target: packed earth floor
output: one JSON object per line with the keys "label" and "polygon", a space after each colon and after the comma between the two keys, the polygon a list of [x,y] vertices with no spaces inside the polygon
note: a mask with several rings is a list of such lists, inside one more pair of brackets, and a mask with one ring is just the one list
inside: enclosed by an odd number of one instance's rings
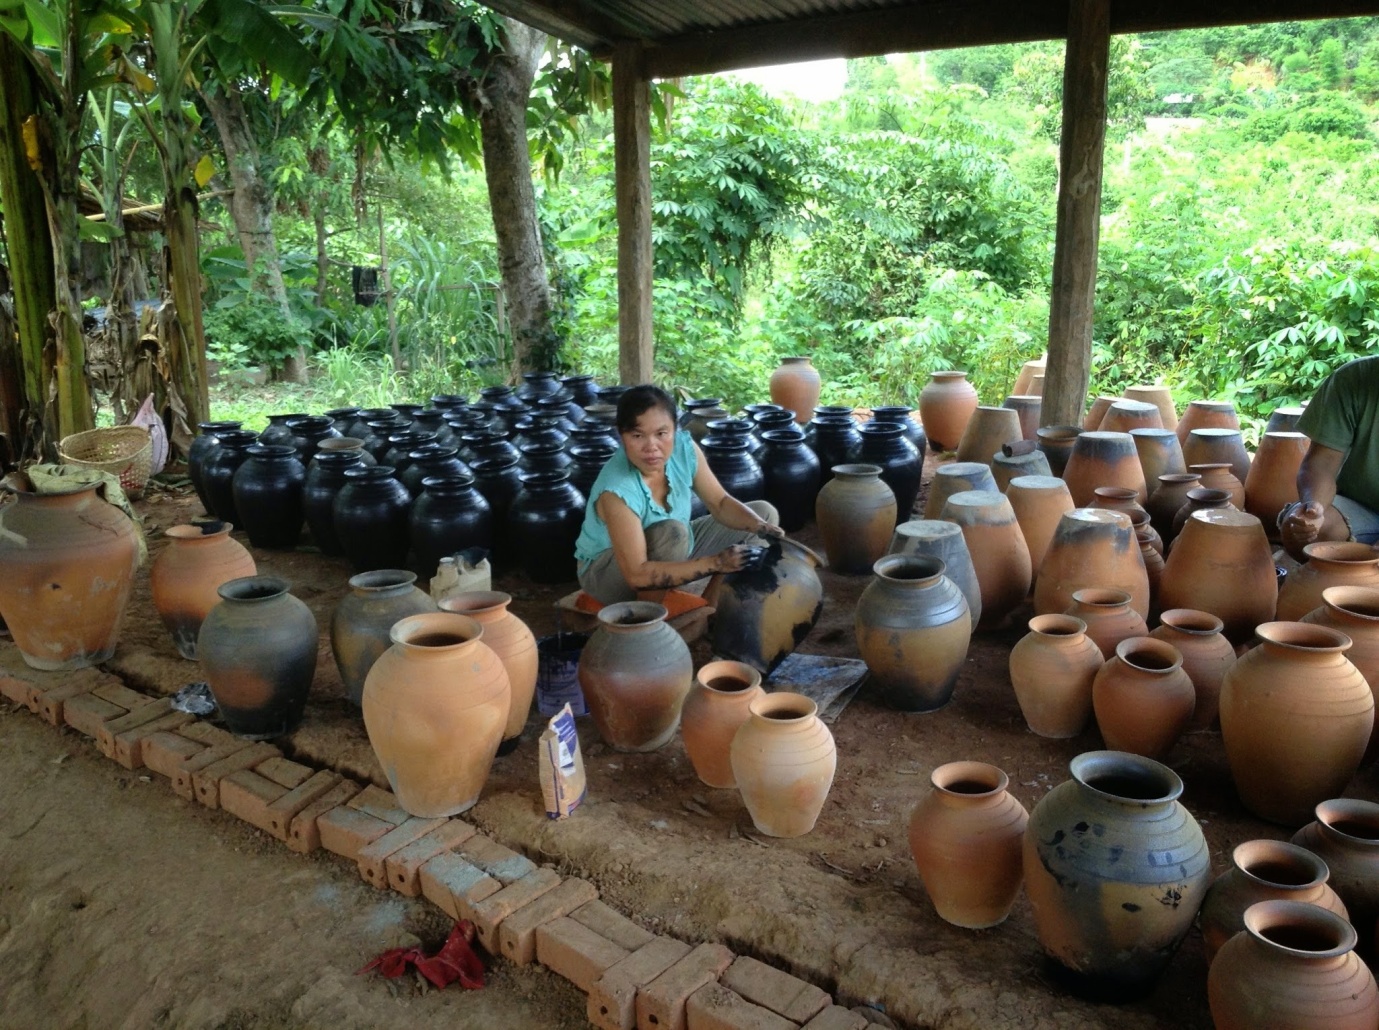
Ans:
{"label": "packed earth floor", "polygon": [[[1006,671],[1009,653],[1032,613],[1027,604],[1000,630],[975,635],[952,702],[935,714],[903,715],[876,704],[863,689],[832,726],[838,748],[838,774],[814,832],[788,841],[757,835],[737,793],[701,785],[678,738],[652,754],[622,754],[603,747],[590,720],[579,720],[589,799],[569,820],[546,819],[537,778],[536,712],[515,752],[496,760],[480,803],[464,817],[508,847],[597,885],[603,900],[648,929],[692,943],[712,940],[771,963],[905,1028],[1207,1028],[1206,963],[1195,929],[1149,996],[1117,1007],[1078,1000],[1057,986],[1042,958],[1029,906],[1022,896],[1005,924],[982,932],[957,929],[938,918],[923,891],[907,843],[908,817],[936,765],[962,759],[987,761],[1007,771],[1011,792],[1028,808],[1066,778],[1069,759],[1102,744],[1094,726],[1072,740],[1048,740],[1028,732]],[[449,928],[437,909],[365,886],[353,867],[322,851],[303,857],[227,814],[184,801],[153,777],[106,762],[85,736],[47,726],[16,706],[0,705],[0,861],[7,872],[0,890],[0,1023],[17,1026],[377,1026],[395,1021],[479,1028],[557,1028],[585,1026],[583,995],[554,974],[493,959],[484,991],[437,990],[352,973],[378,952],[415,937],[435,947]],[[260,572],[284,577],[313,611],[323,633],[315,683],[302,726],[277,744],[290,759],[386,786],[356,708],[344,699],[326,630],[351,572],[346,563],[305,548],[292,552],[254,551]],[[1237,844],[1255,838],[1287,839],[1292,831],[1255,820],[1237,801],[1217,731],[1184,736],[1165,760],[1186,782],[1182,801],[1203,826],[1218,875]],[[143,694],[168,695],[199,678],[196,666],[179,658],[150,600],[146,566],[137,579],[118,650],[106,669]],[[852,611],[868,579],[823,572],[824,612],[801,652],[856,658]],[[559,628],[554,601],[573,585],[539,586],[514,573],[493,580],[538,637]],[[138,505],[154,558],[165,528],[203,517],[191,488],[155,488]],[[1346,795],[1379,800],[1372,770],[1351,783]],[[0,644],[0,671],[24,668],[14,646]],[[707,639],[691,645],[697,668],[711,657]],[[795,538],[818,548],[812,525]]]}

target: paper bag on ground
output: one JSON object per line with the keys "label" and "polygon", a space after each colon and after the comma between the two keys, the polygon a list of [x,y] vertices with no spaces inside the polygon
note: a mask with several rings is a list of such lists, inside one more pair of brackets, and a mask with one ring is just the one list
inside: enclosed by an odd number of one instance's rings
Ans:
{"label": "paper bag on ground", "polygon": [[560,711],[550,719],[539,740],[539,769],[547,818],[556,819],[567,817],[584,800],[586,789],[586,778],[573,715],[570,704],[566,703]]}

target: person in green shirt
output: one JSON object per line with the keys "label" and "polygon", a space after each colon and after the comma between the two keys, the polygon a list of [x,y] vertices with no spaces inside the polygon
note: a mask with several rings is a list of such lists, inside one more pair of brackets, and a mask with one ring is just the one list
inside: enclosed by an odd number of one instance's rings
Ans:
{"label": "person in green shirt", "polygon": [[1284,508],[1279,517],[1282,540],[1289,555],[1304,561],[1303,547],[1310,542],[1352,540],[1372,544],[1379,540],[1379,356],[1354,359],[1333,372],[1320,386],[1298,422],[1298,427],[1311,441],[1297,477],[1298,501]]}

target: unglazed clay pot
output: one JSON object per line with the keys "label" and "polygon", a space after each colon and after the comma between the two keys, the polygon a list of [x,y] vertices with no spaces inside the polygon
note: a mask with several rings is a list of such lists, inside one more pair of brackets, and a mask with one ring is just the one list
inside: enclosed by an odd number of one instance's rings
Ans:
{"label": "unglazed clay pot", "polygon": [[1235,645],[1249,641],[1256,625],[1273,620],[1278,590],[1272,550],[1260,521],[1249,513],[1228,509],[1196,511],[1186,520],[1170,552],[1160,581],[1159,602],[1164,609],[1191,608],[1211,613],[1222,620],[1224,635]]}
{"label": "unglazed clay pot", "polygon": [[1182,445],[1185,463],[1190,468],[1195,465],[1213,463],[1229,464],[1231,473],[1243,484],[1248,477],[1250,466],[1250,459],[1239,430],[1219,428],[1199,428],[1191,431]]}
{"label": "unglazed clay pot", "polygon": [[0,499],[10,495],[13,501],[0,507],[0,615],[26,663],[36,669],[53,671],[72,670],[100,664],[113,656],[139,557],[138,529],[121,509],[103,501],[95,486],[79,486],[60,493],[39,494],[26,490],[0,489]]}
{"label": "unglazed clay pot", "polygon": [[1168,429],[1137,428],[1130,431],[1151,497],[1162,475],[1186,473],[1186,466],[1181,447],[1175,433]]}
{"label": "unglazed clay pot", "polygon": [[896,500],[893,492],[880,478],[880,466],[863,464],[843,464],[833,468],[834,477],[820,490],[816,504],[816,518],[830,569],[845,574],[864,574],[885,554],[896,526]]}
{"label": "unglazed clay pot", "polygon": [[1262,437],[1245,481],[1246,510],[1260,519],[1269,533],[1271,540],[1277,540],[1279,536],[1277,517],[1284,507],[1299,500],[1296,484],[1297,475],[1308,446],[1308,438],[1303,434],[1295,432],[1268,432]]}
{"label": "unglazed clay pot", "polygon": [[1268,821],[1294,826],[1302,825],[1321,801],[1340,795],[1357,770],[1373,729],[1375,700],[1363,676],[1344,656],[1351,643],[1344,634],[1324,627],[1292,622],[1269,622],[1256,628],[1262,645],[1244,653],[1226,673],[1220,697],[1221,731],[1227,757],[1240,799],[1251,812]]}
{"label": "unglazed clay pot", "polygon": [[1160,624],[1149,635],[1173,645],[1183,657],[1183,669],[1192,681],[1196,698],[1193,716],[1189,728],[1195,730],[1211,728],[1218,715],[1220,689],[1226,673],[1236,659],[1234,648],[1222,634],[1223,624],[1220,619],[1208,612],[1182,608],[1164,611],[1160,617]]}
{"label": "unglazed clay pot", "polygon": [[1072,510],[1074,506],[1065,484],[1060,478],[1046,476],[1019,476],[1011,480],[1005,492],[1013,510],[1030,554],[1032,573],[1037,578],[1059,522],[1065,513]]}
{"label": "unglazed clay pot", "polygon": [[1075,757],[1070,764],[1072,779],[1055,787],[1035,807],[1026,830],[1023,849],[1025,883],[1041,945],[1050,958],[1066,970],[1074,986],[1090,994],[1122,1000],[1148,989],[1166,966],[1189,929],[1210,881],[1210,851],[1196,819],[1178,802],[1183,783],[1172,770],[1147,758],[1113,751],[1093,751]]}
{"label": "unglazed clay pot", "polygon": [[930,380],[922,389],[919,400],[920,417],[930,444],[935,451],[950,451],[956,449],[979,402],[977,391],[966,379],[967,372],[957,371],[932,372]]}
{"label": "unglazed clay pot", "polygon": [[681,728],[686,751],[700,781],[715,788],[732,788],[736,786],[730,759],[730,750],[733,738],[740,727],[750,716],[750,704],[763,695],[760,672],[743,663],[730,661],[712,661],[699,670],[683,706]]}
{"label": "unglazed clay pot", "polygon": [[1165,755],[1190,724],[1195,703],[1195,692],[1191,680],[1182,669],[1182,655],[1170,644],[1145,635],[1122,640],[1116,648],[1114,657],[1107,661],[1095,678],[1093,686],[1093,709],[1104,741],[1113,749],[1157,759]]}
{"label": "unglazed clay pot", "polygon": [[938,558],[890,554],[875,563],[875,577],[857,601],[854,623],[858,652],[866,663],[880,697],[890,706],[906,712],[933,711],[949,702],[968,650],[973,625],[962,592],[944,574],[944,565]]}
{"label": "unglazed clay pot", "polygon": [[1148,616],[1150,599],[1148,579],[1130,520],[1124,513],[1103,509],[1075,508],[1061,517],[1040,569],[1034,592],[1034,608],[1037,615],[1064,612],[1072,602],[1074,593],[1086,586],[1122,590],[1129,594],[1131,607],[1144,618]]}
{"label": "unglazed clay pot", "polygon": [[525,622],[510,612],[511,595],[497,591],[466,591],[445,597],[439,603],[440,610],[469,616],[483,627],[484,642],[500,659],[508,675],[511,701],[498,753],[507,754],[515,748],[528,719],[534,698],[538,668],[538,656],[535,638]]}
{"label": "unglazed clay pot", "polygon": [[1125,591],[1112,588],[1086,587],[1074,592],[1071,603],[1064,613],[1084,621],[1086,634],[1099,648],[1105,661],[1112,659],[1119,644],[1126,639],[1147,635],[1148,631],[1146,620],[1131,606],[1131,598]]}
{"label": "unglazed clay pot", "polygon": [[1051,614],[1036,616],[1028,622],[1030,633],[1017,642],[1010,654],[1009,671],[1017,702],[1031,731],[1041,736],[1058,739],[1073,737],[1083,730],[1092,711],[1092,684],[1105,661],[1099,646],[1086,635],[1086,623],[1074,616]]}
{"label": "unglazed clay pot", "polygon": [[273,576],[255,576],[226,581],[218,590],[221,600],[203,621],[197,644],[198,657],[220,713],[231,732],[250,739],[270,739],[291,732],[300,722],[315,672],[319,644],[317,622],[307,605],[289,593],[288,582]]}
{"label": "unglazed clay pot", "polygon": [[1032,580],[1029,552],[1009,501],[1001,494],[989,491],[967,491],[952,495],[944,505],[941,517],[960,526],[973,559],[982,596],[981,627],[993,627],[1000,624],[1011,611],[1023,602],[1029,591]]}
{"label": "unglazed clay pot", "polygon": [[1281,621],[1296,621],[1323,604],[1323,591],[1329,587],[1344,586],[1379,588],[1379,551],[1370,545],[1356,542],[1315,542],[1302,548],[1308,561],[1288,574],[1277,600],[1277,618]]}
{"label": "unglazed clay pot", "polygon": [[818,717],[815,701],[797,694],[782,692],[763,695],[749,704],[750,718],[739,727],[730,747],[731,767],[741,795],[757,830],[772,837],[797,837],[812,831],[827,797],[836,769],[836,750],[832,734]]}
{"label": "unglazed clay pot", "polygon": [[1029,815],[1021,803],[1007,792],[1008,777],[1000,768],[981,762],[963,761],[944,764],[931,773],[932,790],[915,805],[909,820],[908,842],[924,887],[941,919],[958,926],[977,929],[998,925],[1007,918],[1023,881],[1022,842]]}
{"label": "unglazed clay pot", "polygon": [[1176,431],[1180,441],[1185,445],[1192,430],[1200,428],[1219,428],[1240,430],[1239,419],[1231,402],[1227,401],[1193,400],[1189,403],[1179,420]]}
{"label": "unglazed clay pot", "polygon": [[1178,419],[1171,392],[1167,386],[1142,384],[1127,387],[1122,394],[1128,399],[1154,404],[1159,410],[1162,424],[1165,429],[1171,431],[1176,429]]}
{"label": "unglazed clay pot", "polygon": [[773,402],[796,413],[795,421],[802,425],[809,421],[812,410],[818,403],[821,390],[821,377],[813,366],[809,357],[784,357],[780,366],[772,373],[769,382],[769,393]]}
{"label": "unglazed clay pot", "polygon": [[824,563],[812,550],[792,541],[774,538],[768,541],[766,555],[760,566],[725,575],[712,597],[705,597],[717,610],[711,624],[713,652],[718,655],[747,663],[766,676],[793,651],[812,629],[822,610],[823,588],[815,569]]}
{"label": "unglazed clay pot", "polygon": [[374,664],[393,643],[390,632],[394,624],[408,616],[433,612],[438,609],[430,596],[415,586],[416,575],[408,570],[384,569],[354,575],[349,580],[350,592],[342,598],[332,615],[330,634],[332,651],[342,682],[346,698],[356,705],[360,704],[367,675]]}
{"label": "unglazed clay pot", "polygon": [[983,462],[969,461],[955,461],[938,466],[931,481],[924,509],[924,518],[928,520],[938,519],[944,505],[949,497],[956,493],[971,490],[981,490],[998,491],[991,467]]}
{"label": "unglazed clay pot", "polygon": [[[1368,587],[1337,586],[1325,588],[1322,592],[1323,603],[1301,619],[1304,623],[1320,625],[1340,631],[1351,639],[1352,645],[1346,656],[1362,674],[1379,700],[1379,589]],[[1363,765],[1372,760],[1379,747],[1379,734],[1372,734]]]}
{"label": "unglazed clay pot", "polygon": [[1379,1025],[1379,989],[1368,968],[1355,953],[1356,932],[1341,916],[1314,905],[1291,901],[1262,901],[1248,908],[1243,917],[1244,930],[1223,945],[1212,964],[1208,978],[1208,1002],[1216,1030],[1370,1030]]}
{"label": "unglazed clay pot", "polygon": [[1245,503],[1245,493],[1243,483],[1231,470],[1230,465],[1223,462],[1209,463],[1190,464],[1187,470],[1200,474],[1202,478],[1199,486],[1204,489],[1217,490],[1227,493],[1233,506],[1243,510]]}
{"label": "unglazed clay pot", "polygon": [[1034,395],[1020,394],[1012,394],[1007,396],[1002,406],[1014,411],[1018,414],[1023,440],[1036,440],[1036,433],[1039,426],[1042,404],[1042,397]]}
{"label": "unglazed clay pot", "polygon": [[991,468],[998,492],[1007,492],[1010,482],[1015,478],[1023,476],[1049,476],[1051,471],[1046,456],[1037,450],[1029,453],[1007,456],[1000,451],[995,452],[991,457]]}
{"label": "unglazed clay pot", "polygon": [[1109,408],[1118,398],[1102,395],[1096,397],[1083,418],[1081,428],[1085,431],[1097,431]]}
{"label": "unglazed clay pot", "polygon": [[1164,429],[1159,411],[1155,405],[1135,400],[1120,399],[1112,402],[1097,429],[1104,431],[1128,433],[1136,429]]}
{"label": "unglazed clay pot", "polygon": [[1044,454],[1049,462],[1051,474],[1061,478],[1077,438],[1083,431],[1080,427],[1068,425],[1061,426],[1041,427],[1036,433],[1037,449]]}
{"label": "unglazed clay pot", "polygon": [[1209,965],[1219,950],[1230,938],[1244,930],[1243,914],[1254,903],[1271,900],[1293,901],[1322,907],[1348,921],[1349,917],[1344,901],[1327,884],[1330,873],[1324,861],[1303,847],[1273,840],[1253,840],[1240,844],[1233,850],[1231,868],[1219,876],[1210,887],[1199,914],[1199,922]]}
{"label": "unglazed clay pot", "polygon": [[1083,507],[1093,501],[1095,488],[1106,486],[1120,486],[1135,490],[1140,504],[1147,498],[1143,471],[1133,439],[1128,433],[1089,431],[1078,436],[1062,475],[1076,504]]}
{"label": "unglazed clay pot", "polygon": [[170,527],[165,534],[170,543],[159,553],[150,570],[150,585],[153,602],[181,657],[197,660],[197,640],[202,622],[219,600],[218,588],[229,580],[257,575],[256,564],[249,552],[230,536],[232,526],[219,520]]}
{"label": "unglazed clay pot", "polygon": [[1207,509],[1235,509],[1228,491],[1195,486],[1187,491],[1185,502],[1175,515],[1169,536],[1165,538],[1172,546],[1187,520],[1194,512]]}
{"label": "unglazed clay pot", "polygon": [[974,625],[981,620],[981,595],[974,565],[961,528],[953,522],[923,519],[905,522],[897,526],[888,553],[932,557],[940,559],[944,563],[946,576],[963,592]]}
{"label": "unglazed clay pot", "polygon": [[1023,439],[1018,413],[1003,407],[979,405],[972,414],[957,448],[956,457],[957,461],[990,463],[993,454],[999,452],[1003,445]]}
{"label": "unglazed clay pot", "polygon": [[687,645],[675,630],[666,624],[666,608],[650,602],[635,601],[606,605],[598,614],[599,626],[582,651],[577,675],[591,714],[604,742],[617,751],[653,751],[670,741],[680,723],[681,709],[693,679],[693,665]]}
{"label": "unglazed clay pot", "polygon": [[1149,525],[1145,515],[1145,525],[1136,527],[1135,533],[1145,567],[1150,589],[1151,611],[1158,611],[1160,607],[1159,598],[1159,589],[1165,561],[1160,549],[1162,543]]}
{"label": "unglazed clay pot", "polygon": [[499,745],[508,714],[510,691],[506,672],[497,655],[483,643],[483,629],[475,620],[448,611],[410,616],[396,623],[390,633],[393,643],[368,672],[362,699],[363,719],[373,749],[402,808],[415,817],[440,818],[462,813],[477,803]]}
{"label": "unglazed clay pot", "polygon": [[1010,394],[1021,395],[1030,394],[1034,379],[1036,375],[1042,376],[1045,372],[1047,363],[1046,356],[1039,359],[1024,362],[1010,390]]}
{"label": "unglazed clay pot", "polygon": [[1344,901],[1353,925],[1363,929],[1363,938],[1369,942],[1379,911],[1379,803],[1354,799],[1336,798],[1320,802],[1315,809],[1315,819],[1293,835],[1291,842],[1311,852],[1325,863],[1330,872],[1329,884]]}

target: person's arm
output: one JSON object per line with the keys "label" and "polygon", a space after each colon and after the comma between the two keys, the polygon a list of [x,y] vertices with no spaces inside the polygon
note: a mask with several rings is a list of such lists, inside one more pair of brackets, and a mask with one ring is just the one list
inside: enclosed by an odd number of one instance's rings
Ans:
{"label": "person's arm", "polygon": [[1299,557],[1304,546],[1320,539],[1344,539],[1347,535],[1344,524],[1332,506],[1336,493],[1337,478],[1345,458],[1344,452],[1312,441],[1299,469],[1296,482],[1299,499],[1286,509],[1280,524],[1283,542],[1291,555]]}
{"label": "person's arm", "polygon": [[784,531],[760,518],[750,507],[728,494],[713,472],[699,447],[694,443],[697,464],[693,482],[693,490],[703,502],[714,520],[725,526],[762,536],[784,536]]}
{"label": "person's arm", "polygon": [[620,497],[609,491],[602,493],[596,502],[596,511],[606,526],[618,566],[627,584],[636,591],[670,589],[716,573],[737,571],[743,566],[744,556],[737,547],[730,547],[715,555],[675,562],[651,561],[647,556],[645,532],[639,518]]}

